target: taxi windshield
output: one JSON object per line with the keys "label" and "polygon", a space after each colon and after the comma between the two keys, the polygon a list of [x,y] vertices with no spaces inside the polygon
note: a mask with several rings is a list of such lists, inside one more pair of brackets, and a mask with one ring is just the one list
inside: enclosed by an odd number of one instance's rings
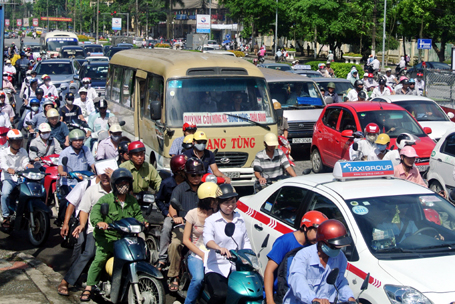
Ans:
{"label": "taxi windshield", "polygon": [[167,119],[170,125],[176,127],[181,126],[185,122],[195,123],[196,125],[215,126],[254,125],[251,121],[263,124],[270,124],[275,122],[272,106],[268,96],[266,84],[264,79],[248,77],[212,77],[214,78],[200,77],[202,78],[180,79],[171,79],[167,81],[166,96],[166,105]]}
{"label": "taxi windshield", "polygon": [[269,87],[272,99],[276,99],[280,103],[283,108],[294,107],[313,107],[324,107],[324,103],[315,83],[311,81],[289,81],[287,82],[269,82]]}
{"label": "taxi windshield", "polygon": [[392,138],[396,138],[399,134],[406,133],[410,133],[419,137],[423,137],[426,136],[421,127],[417,123],[411,116],[408,112],[401,110],[382,110],[378,111],[359,112],[358,115],[362,130],[364,130],[369,123],[374,123],[378,124],[382,133],[386,133]]}
{"label": "taxi windshield", "polygon": [[416,257],[426,253],[431,254],[451,251],[450,255],[455,253],[455,207],[438,194],[417,194],[415,195],[387,196],[349,200],[347,203],[356,221],[366,243],[373,255],[380,259],[400,258],[400,255],[412,258],[412,253],[418,254]]}
{"label": "taxi windshield", "polygon": [[419,121],[449,121],[448,117],[445,114],[441,108],[431,101],[423,100],[408,100],[404,101],[394,102],[407,110],[413,116]]}

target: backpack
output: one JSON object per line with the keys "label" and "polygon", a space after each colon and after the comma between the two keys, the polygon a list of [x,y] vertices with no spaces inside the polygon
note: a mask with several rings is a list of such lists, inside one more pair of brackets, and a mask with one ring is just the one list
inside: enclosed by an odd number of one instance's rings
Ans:
{"label": "backpack", "polygon": [[287,253],[278,267],[277,272],[277,288],[276,292],[274,296],[274,300],[276,304],[281,304],[283,301],[283,299],[289,288],[288,282],[287,281],[289,273],[289,269],[291,265],[292,261],[295,256],[301,249],[305,248],[305,246],[299,247],[292,250]]}

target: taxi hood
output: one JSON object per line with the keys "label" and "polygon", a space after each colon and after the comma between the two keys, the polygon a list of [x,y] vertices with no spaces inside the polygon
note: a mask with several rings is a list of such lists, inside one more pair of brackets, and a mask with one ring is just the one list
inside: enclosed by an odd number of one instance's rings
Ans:
{"label": "taxi hood", "polygon": [[379,260],[379,266],[396,280],[399,284],[412,287],[423,293],[436,293],[455,292],[455,285],[451,278],[451,274],[455,273],[455,263],[453,263],[454,257],[453,255],[449,255],[440,257],[423,258],[403,260]]}
{"label": "taxi hood", "polygon": [[321,114],[323,110],[323,108],[313,109],[290,109],[282,108],[284,109],[283,114],[288,120],[289,123],[294,122],[307,121],[312,122],[316,122]]}

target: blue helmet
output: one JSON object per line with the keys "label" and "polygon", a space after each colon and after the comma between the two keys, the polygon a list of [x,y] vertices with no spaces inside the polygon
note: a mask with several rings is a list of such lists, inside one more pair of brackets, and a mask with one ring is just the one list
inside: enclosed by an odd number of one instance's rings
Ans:
{"label": "blue helmet", "polygon": [[26,55],[24,51],[21,51],[20,54],[20,56],[25,56]]}
{"label": "blue helmet", "polygon": [[409,79],[409,84],[415,84],[415,80],[416,79],[413,78]]}
{"label": "blue helmet", "polygon": [[40,102],[37,98],[32,98],[30,101],[30,105],[33,104],[38,104],[39,106]]}
{"label": "blue helmet", "polygon": [[33,77],[30,81],[30,84],[37,82],[38,82],[38,79],[34,78]]}

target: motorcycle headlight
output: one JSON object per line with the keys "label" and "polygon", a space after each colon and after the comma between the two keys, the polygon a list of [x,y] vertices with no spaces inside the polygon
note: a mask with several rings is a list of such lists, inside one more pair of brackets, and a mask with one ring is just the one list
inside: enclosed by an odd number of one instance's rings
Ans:
{"label": "motorcycle headlight", "polygon": [[152,194],[144,194],[143,197],[143,202],[150,203],[154,203],[155,201],[155,196]]}
{"label": "motorcycle headlight", "polygon": [[28,172],[30,173],[24,174],[24,177],[28,178],[26,179],[35,180],[40,180],[44,178],[44,174],[40,173],[32,172]]}
{"label": "motorcycle headlight", "polygon": [[389,299],[392,304],[397,304],[401,303],[406,304],[434,304],[427,297],[417,290],[411,287],[407,286],[384,285],[384,288]]}
{"label": "motorcycle headlight", "polygon": [[138,233],[142,232],[142,226],[140,225],[134,225],[130,226],[130,232],[133,233]]}

